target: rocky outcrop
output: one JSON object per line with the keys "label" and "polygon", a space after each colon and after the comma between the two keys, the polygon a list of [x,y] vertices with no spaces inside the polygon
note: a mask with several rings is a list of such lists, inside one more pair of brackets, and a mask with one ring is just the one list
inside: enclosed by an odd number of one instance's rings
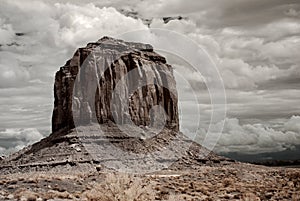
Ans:
{"label": "rocky outcrop", "polygon": [[[90,43],[84,48],[78,49],[74,55],[56,74],[55,78],[54,93],[55,99],[52,120],[52,128],[53,132],[66,128],[69,129],[73,128],[77,125],[83,125],[95,122],[102,124],[111,121],[120,124],[126,124],[132,122],[136,125],[151,127],[158,123],[164,123],[164,127],[177,131],[179,128],[176,85],[171,66],[166,63],[166,59],[153,51],[152,46],[147,44],[125,42],[121,40],[117,40],[112,38],[105,37],[94,43]],[[164,109],[165,115],[154,115],[156,107]]]}
{"label": "rocky outcrop", "polygon": [[103,169],[139,173],[155,172],[168,168],[172,170],[195,169],[200,165],[207,165],[218,166],[234,162],[216,155],[190,139],[179,131],[179,125],[177,104],[178,104],[176,85],[171,66],[166,63],[166,59],[153,51],[152,45],[125,42],[120,40],[105,37],[94,43],[90,43],[86,47],[78,49],[72,58],[56,73],[54,89],[55,100],[52,120],[53,126],[53,133],[40,141],[19,151],[0,161],[0,174],[9,174],[13,172],[52,171],[56,172],[89,171],[100,165]]}

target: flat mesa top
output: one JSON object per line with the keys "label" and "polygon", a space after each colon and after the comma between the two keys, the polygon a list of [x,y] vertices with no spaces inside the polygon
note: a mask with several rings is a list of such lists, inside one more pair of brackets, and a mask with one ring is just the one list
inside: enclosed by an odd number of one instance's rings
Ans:
{"label": "flat mesa top", "polygon": [[105,36],[97,41],[97,42],[88,43],[87,47],[98,47],[102,49],[121,50],[131,50],[135,49],[135,50],[152,52],[154,51],[152,45],[148,44],[139,43],[135,42],[127,42],[119,39],[115,39],[110,37]]}

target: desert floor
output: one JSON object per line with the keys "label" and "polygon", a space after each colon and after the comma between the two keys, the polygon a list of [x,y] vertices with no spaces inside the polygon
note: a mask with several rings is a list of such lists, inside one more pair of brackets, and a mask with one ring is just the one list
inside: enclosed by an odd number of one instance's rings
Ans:
{"label": "desert floor", "polygon": [[192,170],[179,170],[181,171],[168,170],[140,175],[116,172],[106,170],[101,167],[93,168],[88,171],[80,172],[67,167],[62,167],[52,171],[44,172],[16,173],[12,174],[0,175],[0,200],[56,200],[105,201],[124,200],[128,201],[151,200],[256,200],[300,200],[300,168],[282,168],[284,167],[272,168],[240,163],[236,163],[217,167],[205,165]]}

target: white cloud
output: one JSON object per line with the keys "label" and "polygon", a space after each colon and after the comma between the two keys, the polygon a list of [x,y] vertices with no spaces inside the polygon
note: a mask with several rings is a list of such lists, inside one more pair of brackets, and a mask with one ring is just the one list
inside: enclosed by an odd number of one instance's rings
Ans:
{"label": "white cloud", "polygon": [[[34,63],[30,65],[36,65],[38,61],[42,63],[50,63],[49,55],[54,55],[59,53],[63,59],[58,60],[52,68],[52,71],[59,66],[63,65],[66,59],[72,55],[76,48],[86,45],[87,42],[97,40],[105,35],[114,36],[131,30],[148,28],[141,21],[122,15],[114,8],[99,8],[92,4],[87,4],[83,6],[74,5],[69,3],[65,4],[58,3],[54,4],[37,1],[23,1],[18,0],[14,1],[7,1],[1,2],[0,15],[0,32],[1,40],[5,41],[4,45],[15,42],[21,46],[5,47],[1,48],[4,51],[14,52],[20,55],[13,55],[9,58],[12,60],[18,57],[28,63]],[[15,32],[26,34],[20,37],[15,36]],[[24,58],[24,55],[30,55],[32,58]],[[44,54],[47,54],[47,61],[45,58]],[[32,68],[39,68],[35,66]]]}
{"label": "white cloud", "polygon": [[[273,148],[279,150],[284,148],[286,143],[291,143],[299,129],[298,117],[293,117],[285,124],[284,131],[276,130],[271,127],[255,124],[241,124],[237,119],[248,120],[248,118],[269,119],[300,114],[298,85],[294,83],[299,79],[300,23],[298,18],[299,10],[290,0],[284,1],[240,1],[230,0],[225,2],[213,1],[176,0],[168,1],[101,1],[93,0],[85,1],[75,0],[70,2],[66,0],[60,1],[56,0],[51,1],[19,0],[14,1],[0,0],[0,73],[0,114],[0,127],[4,128],[40,126],[44,128],[50,125],[53,80],[55,71],[71,57],[76,48],[84,46],[89,42],[94,41],[105,35],[118,36],[125,32],[140,29],[146,30],[147,35],[137,36],[136,40],[147,40],[154,45],[159,41],[157,37],[150,33],[141,20],[124,16],[115,9],[108,6],[123,7],[129,7],[138,11],[141,16],[154,17],[176,16],[181,15],[189,18],[182,20],[173,20],[165,25],[162,19],[154,18],[151,26],[178,32],[192,39],[205,49],[219,68],[227,90],[229,117],[226,122],[226,131],[222,143],[231,150],[261,151],[264,145],[267,151]],[[179,86],[181,93],[182,107],[187,118],[183,119],[183,129],[188,128],[195,117],[199,116],[194,110],[200,107],[201,119],[209,120],[211,113],[209,94],[205,90],[196,96],[200,97],[201,102],[200,106],[191,101],[191,89]],[[206,77],[199,77],[198,73],[186,71],[182,73],[197,87],[210,78]],[[163,41],[163,45],[170,45],[181,42],[169,39]],[[15,33],[24,33],[24,36],[16,36]],[[11,132],[17,136],[19,132]],[[205,62],[198,65],[206,66]],[[196,52],[191,51],[191,56]],[[280,89],[284,84],[284,90]],[[204,124],[202,129],[207,128]]]}
{"label": "white cloud", "polygon": [[17,129],[13,128],[15,129],[5,129],[4,131],[0,131],[0,155],[6,155],[12,153],[38,141],[43,138],[43,136],[38,130],[34,128],[22,129]]}
{"label": "white cloud", "polygon": [[[278,125],[276,129],[260,123],[252,124],[241,124],[238,119],[234,118],[227,118],[223,128],[223,132],[218,141],[216,146],[214,147],[214,151],[221,153],[235,152],[252,154],[268,152],[273,152],[282,151],[287,149],[292,148],[296,145],[300,145],[300,128],[294,123],[299,123],[300,119],[300,116],[294,116],[286,121],[285,126]],[[201,130],[197,139],[197,141],[202,142],[204,141],[206,131]],[[224,123],[220,122],[212,125],[212,131],[219,128]]]}
{"label": "white cloud", "polygon": [[275,76],[281,73],[282,70],[281,70],[275,66],[270,67],[266,66],[252,66],[247,63],[246,63],[241,59],[233,59],[225,58],[220,61],[221,74],[225,84],[228,88],[235,89],[239,88],[240,89],[255,89],[259,83],[264,82],[262,81],[267,81],[273,78],[277,78]]}
{"label": "white cloud", "polygon": [[[77,48],[84,46],[89,42],[95,41],[106,35],[113,36],[129,31],[137,29],[147,29],[147,26],[143,24],[141,20],[137,20],[120,14],[114,7],[100,8],[92,4],[77,5],[69,3],[55,3],[31,0],[27,1],[18,0],[14,1],[0,0],[1,4],[0,11],[0,54],[0,110],[1,114],[0,119],[0,128],[24,127],[25,128],[35,126],[43,128],[50,126],[53,97],[53,88],[54,74],[73,54]],[[15,112],[17,108],[24,108],[19,113]],[[15,33],[25,33],[19,37]]]}
{"label": "white cloud", "polygon": [[290,131],[295,132],[300,134],[300,116],[292,116],[291,119],[284,124],[284,128],[288,131]]}
{"label": "white cloud", "polygon": [[[273,31],[263,26],[257,28],[249,31],[239,27],[227,27],[214,30],[210,30],[197,25],[195,19],[192,17],[186,20],[173,20],[166,24],[160,19],[154,19],[150,27],[158,28],[162,28],[176,31],[187,36],[195,41],[208,52],[209,55],[217,65],[224,81],[225,86],[230,89],[253,90],[259,86],[267,82],[287,77],[295,76],[295,73],[300,72],[299,58],[296,54],[300,51],[300,37],[292,34],[300,33],[297,27],[300,27],[300,23],[295,21],[275,21],[266,26],[272,27]],[[268,41],[273,32],[277,34],[283,33],[273,41]],[[285,27],[291,27],[288,31]],[[283,36],[287,38],[282,39]]]}
{"label": "white cloud", "polygon": [[15,87],[25,86],[23,84],[30,80],[30,75],[27,69],[21,66],[19,61],[15,59],[13,59],[16,55],[9,52],[2,52],[4,53],[0,53],[0,61],[1,59],[0,68],[1,73],[0,76],[0,88]]}
{"label": "white cloud", "polygon": [[4,20],[0,18],[0,45],[6,44],[10,44],[12,42],[12,38],[13,39],[15,34],[13,29],[11,25],[7,24],[5,24]]}
{"label": "white cloud", "polygon": [[288,16],[291,17],[296,17],[300,16],[300,10],[297,10],[293,8],[291,8],[289,9],[284,13]]}

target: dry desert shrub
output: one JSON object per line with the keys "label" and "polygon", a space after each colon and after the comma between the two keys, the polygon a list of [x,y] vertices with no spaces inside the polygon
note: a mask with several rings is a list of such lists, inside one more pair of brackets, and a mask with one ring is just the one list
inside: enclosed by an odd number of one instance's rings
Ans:
{"label": "dry desert shrub", "polygon": [[292,195],[292,199],[290,200],[295,201],[299,201],[300,199],[300,193],[296,193]]}
{"label": "dry desert shrub", "polygon": [[68,191],[62,192],[61,192],[53,190],[51,190],[47,191],[45,194],[44,192],[43,198],[45,198],[45,200],[54,199],[73,199],[73,195],[67,192]]}
{"label": "dry desert shrub", "polygon": [[249,192],[250,193],[244,193],[242,197],[242,200],[245,201],[260,201],[260,198],[258,197],[253,193]]}
{"label": "dry desert shrub", "polygon": [[37,199],[38,195],[38,194],[33,192],[29,190],[23,189],[19,189],[15,192],[15,196],[14,197],[19,200],[35,201]]}
{"label": "dry desert shrub", "polygon": [[169,196],[167,200],[164,201],[181,201],[185,200],[183,195],[180,195],[172,194],[170,195]]}
{"label": "dry desert shrub", "polygon": [[142,201],[155,200],[155,194],[151,184],[145,184],[141,178],[136,177],[126,174],[118,174],[108,173],[104,181],[100,183],[96,183],[91,190],[86,191],[83,195],[88,201]]}
{"label": "dry desert shrub", "polygon": [[297,171],[293,172],[289,172],[286,177],[290,180],[288,181],[293,181],[296,185],[300,183],[300,172],[295,172]]}
{"label": "dry desert shrub", "polygon": [[222,182],[224,187],[226,187],[230,186],[234,184],[234,180],[231,178],[225,178]]}

